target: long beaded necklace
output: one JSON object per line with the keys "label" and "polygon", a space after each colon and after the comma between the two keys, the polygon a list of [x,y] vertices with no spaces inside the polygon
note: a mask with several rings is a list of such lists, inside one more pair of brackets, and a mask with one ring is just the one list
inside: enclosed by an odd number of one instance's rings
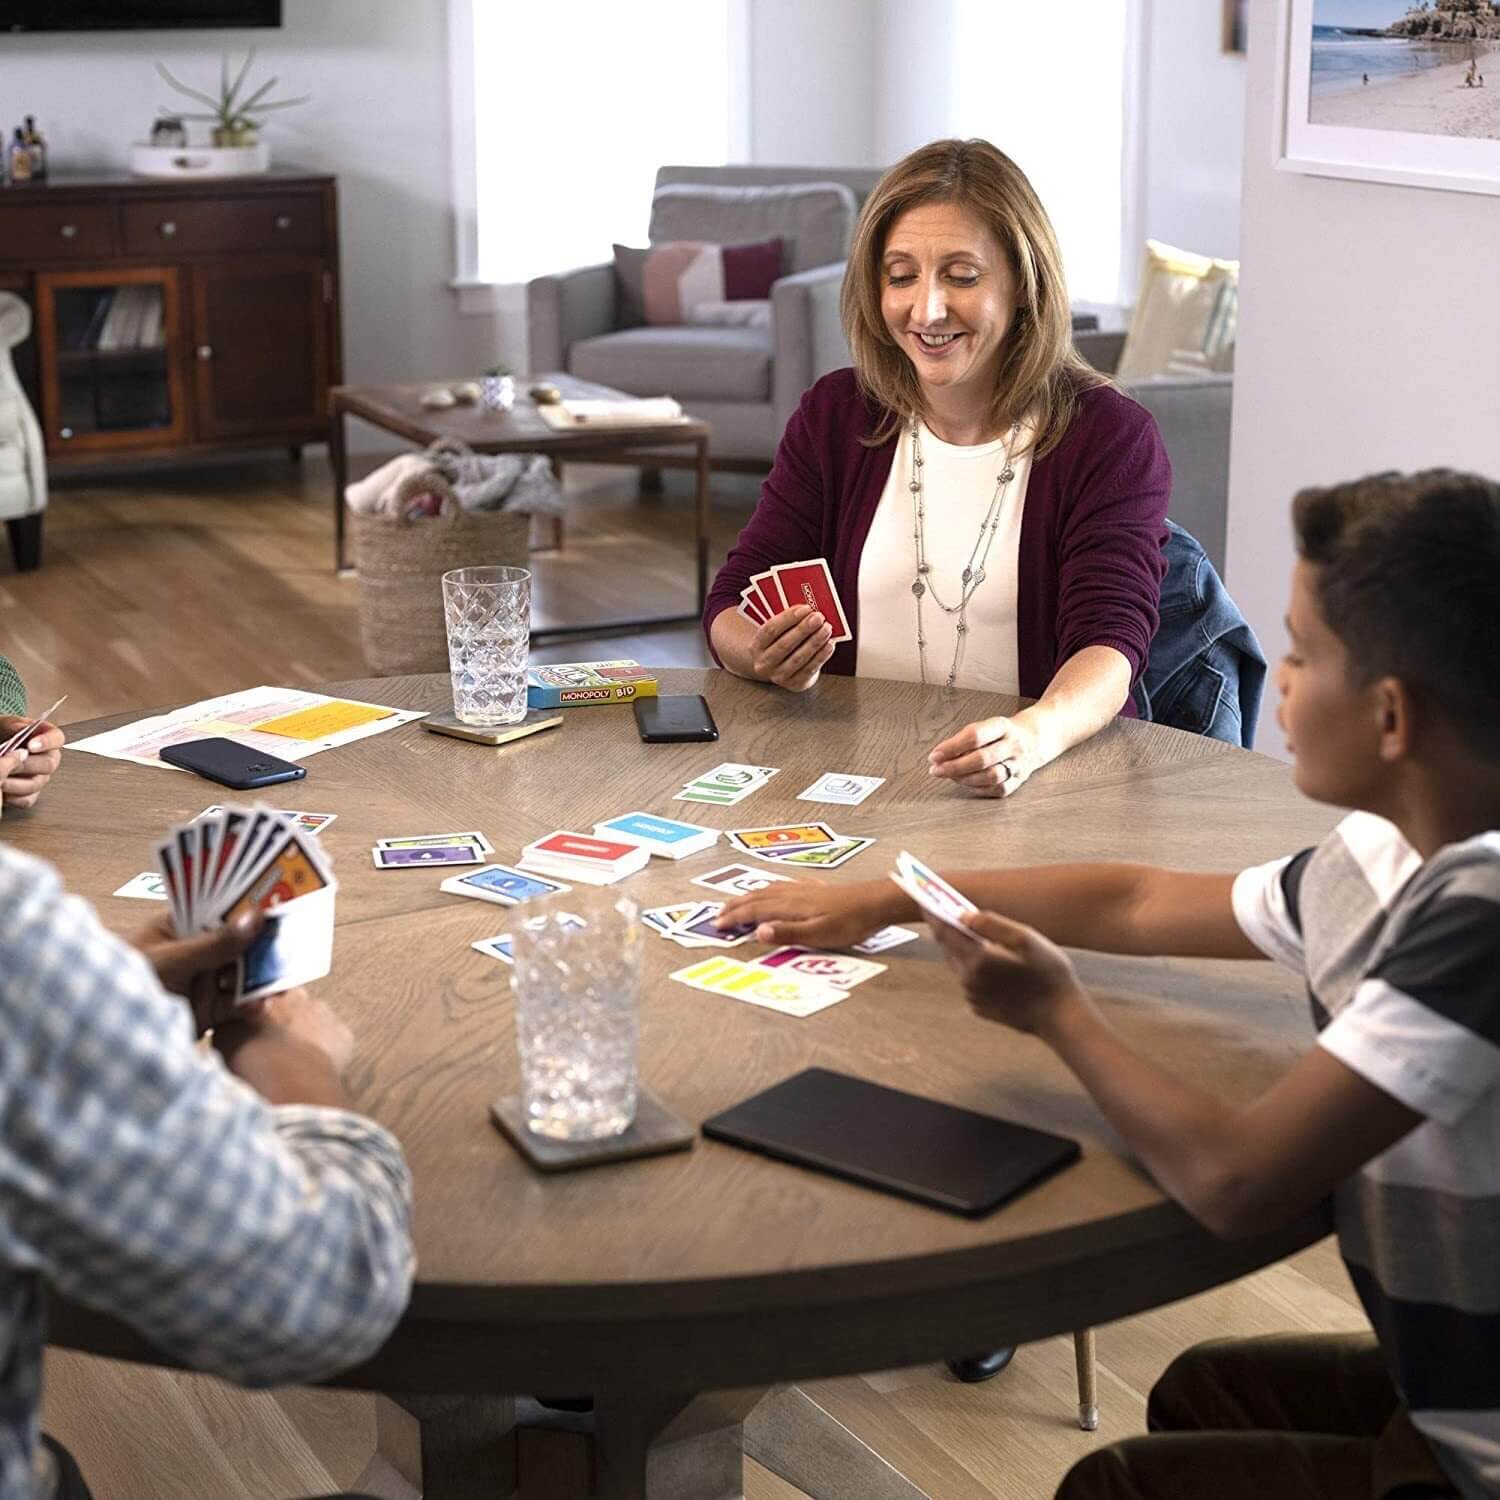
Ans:
{"label": "long beaded necklace", "polygon": [[921,682],[927,684],[925,629],[923,625],[923,602],[928,594],[946,615],[957,615],[955,652],[945,686],[954,687],[968,633],[967,606],[986,576],[986,564],[1003,512],[1003,502],[1009,485],[1015,477],[1011,459],[1020,424],[1013,424],[1007,437],[1001,467],[997,475],[994,494],[981,524],[969,559],[961,574],[961,592],[957,603],[950,606],[939,597],[925,551],[924,525],[925,515],[919,421],[914,421],[910,430],[912,441],[912,476],[908,487],[913,496],[916,570],[910,589],[916,600],[917,636]]}

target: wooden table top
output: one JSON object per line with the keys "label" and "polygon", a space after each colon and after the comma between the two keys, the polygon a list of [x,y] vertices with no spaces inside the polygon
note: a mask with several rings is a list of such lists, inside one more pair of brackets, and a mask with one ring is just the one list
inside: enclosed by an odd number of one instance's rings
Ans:
{"label": "wooden table top", "polygon": [[[357,1103],[402,1139],[415,1177],[419,1280],[410,1316],[383,1358],[429,1388],[588,1389],[637,1378],[643,1342],[692,1389],[888,1366],[1102,1322],[1225,1281],[1311,1242],[1324,1230],[1321,1214],[1254,1241],[1217,1242],[1170,1202],[1129,1157],[1075,1081],[1040,1042],[973,1019],[928,936],[880,956],[889,968],[829,1010],[802,1021],[691,990],[666,978],[701,954],[648,938],[640,1041],[641,1081],[693,1124],[812,1064],[1079,1137],[1084,1159],[986,1218],[967,1220],[701,1139],[689,1153],[552,1177],[534,1174],[488,1121],[489,1101],[519,1086],[508,969],[468,946],[507,927],[510,910],[440,893],[441,870],[375,871],[368,852],[378,837],[482,828],[506,862],[536,837],[639,809],[726,829],[824,817],[836,830],[879,840],[827,880],[881,877],[903,846],[943,869],[1070,859],[1145,859],[1185,868],[1235,869],[1316,841],[1335,816],[1298,796],[1282,763],[1174,731],[1121,719],[1002,801],[975,799],[927,776],[926,750],[966,721],[1016,705],[987,695],[831,676],[802,697],[712,671],[664,670],[663,691],[706,693],[723,736],[715,745],[642,745],[627,706],[568,709],[564,726],[497,751],[429,733],[416,723],[313,758],[286,804],[339,815],[323,836],[340,878],[334,972],[324,991],[359,1037],[351,1084]],[[1270,964],[1082,956],[1078,968],[1129,1040],[1232,1100],[1253,1097],[1305,1050],[1311,1030],[1300,985]],[[33,815],[6,819],[0,836],[52,859],[117,931],[138,927],[154,908],[107,894],[151,863],[161,830],[221,798],[211,782],[74,753]],[[684,781],[726,759],[781,767],[769,786],[731,809],[672,801]],[[656,860],[622,887],[645,907],[698,894],[690,879],[738,856],[726,842],[680,863]],[[345,682],[327,690],[401,707],[446,707],[446,677]],[[820,807],[795,798],[823,770],[882,775],[889,781],[859,808]]]}
{"label": "wooden table top", "polygon": [[510,412],[490,410],[481,404],[461,404],[445,408],[426,408],[421,403],[422,395],[438,386],[450,386],[470,377],[390,386],[336,386],[330,391],[331,408],[362,418],[424,446],[445,436],[460,439],[476,452],[538,451],[562,455],[640,447],[646,443],[667,446],[710,438],[711,426],[695,417],[673,424],[558,430],[547,425],[527,391],[533,384],[554,384],[568,399],[633,400],[627,393],[568,374],[516,375],[516,400]]}

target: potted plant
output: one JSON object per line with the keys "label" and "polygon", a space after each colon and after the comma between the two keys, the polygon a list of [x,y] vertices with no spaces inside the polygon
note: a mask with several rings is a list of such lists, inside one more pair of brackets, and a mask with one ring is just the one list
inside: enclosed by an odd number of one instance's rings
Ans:
{"label": "potted plant", "polygon": [[246,148],[256,146],[264,114],[306,103],[310,95],[278,100],[267,97],[278,80],[274,76],[248,94],[243,91],[256,52],[252,47],[231,83],[227,55],[221,58],[221,78],[217,98],[183,83],[158,61],[155,66],[162,78],[178,92],[209,107],[210,113],[185,113],[180,119],[212,122],[212,145],[221,148]]}

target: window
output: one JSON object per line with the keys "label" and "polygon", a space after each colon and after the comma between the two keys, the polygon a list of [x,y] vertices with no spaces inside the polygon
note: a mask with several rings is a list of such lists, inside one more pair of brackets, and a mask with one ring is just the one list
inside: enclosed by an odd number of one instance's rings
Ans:
{"label": "window", "polygon": [[1113,303],[1121,290],[1126,106],[1128,0],[1097,0],[1083,8],[976,0],[957,0],[951,128],[956,135],[986,137],[1017,162],[1031,180],[1052,221],[1062,246],[1071,299]]}
{"label": "window", "polygon": [[[566,8],[501,0],[454,0],[452,44],[458,99],[455,105],[455,151],[460,230],[460,279],[511,285],[544,273],[609,259],[613,241],[644,245],[655,172],[664,163],[719,164],[746,155],[748,89],[742,76],[748,53],[746,0],[648,0],[644,5],[622,6],[615,0],[575,0]],[[464,90],[472,87],[472,159],[467,155]]]}

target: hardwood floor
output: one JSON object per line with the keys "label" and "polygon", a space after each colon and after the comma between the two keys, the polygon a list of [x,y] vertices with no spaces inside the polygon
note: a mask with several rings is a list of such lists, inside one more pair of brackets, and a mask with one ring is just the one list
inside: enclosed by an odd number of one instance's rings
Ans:
{"label": "hardwood floor", "polygon": [[[332,575],[327,466],[312,460],[250,463],[64,486],[55,492],[46,520],[43,569],[18,576],[0,559],[0,649],[17,663],[35,704],[69,693],[64,720],[165,705],[265,682],[305,684],[365,674],[357,636],[357,581]],[[816,1386],[822,1404],[939,1500],[1022,1500],[1049,1496],[1070,1465],[1098,1444],[1141,1431],[1149,1386],[1176,1353],[1204,1337],[1367,1326],[1332,1246],[1328,1242],[1239,1283],[1108,1327],[1098,1332],[1100,1430],[1088,1435],[1077,1429],[1071,1338],[1026,1346],[1003,1376],[981,1387],[960,1386],[939,1366],[873,1373]],[[100,1500],[285,1500],[357,1485],[386,1500],[409,1500],[413,1492],[375,1451],[374,1398],[326,1391],[242,1392],[205,1379],[54,1352],[48,1356],[44,1425],[75,1451]],[[685,482],[670,475],[665,499],[638,502],[633,473],[579,468],[568,475],[573,504],[565,553],[535,556],[539,622],[577,611],[687,608],[690,595]],[[658,665],[705,663],[701,633],[688,626],[640,636],[571,640],[536,653],[549,661],[624,654]],[[715,562],[732,540],[756,494],[753,480],[716,480]],[[750,1462],[744,1491],[751,1500],[793,1500],[803,1493]]]}

